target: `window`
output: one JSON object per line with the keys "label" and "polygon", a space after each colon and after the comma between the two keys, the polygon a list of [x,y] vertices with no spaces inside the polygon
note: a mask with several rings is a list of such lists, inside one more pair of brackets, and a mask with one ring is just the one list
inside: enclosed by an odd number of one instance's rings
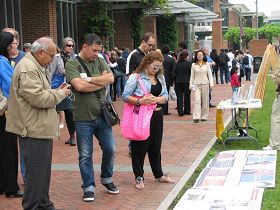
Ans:
{"label": "window", "polygon": [[61,46],[62,40],[66,37],[70,37],[74,39],[77,44],[77,6],[75,1],[68,1],[58,0],[57,3],[57,38],[58,46]]}
{"label": "window", "polygon": [[7,27],[11,28],[15,28],[19,33],[20,37],[20,45],[22,45],[22,36],[21,15],[21,0],[0,0],[0,12],[1,16],[0,21],[0,30]]}

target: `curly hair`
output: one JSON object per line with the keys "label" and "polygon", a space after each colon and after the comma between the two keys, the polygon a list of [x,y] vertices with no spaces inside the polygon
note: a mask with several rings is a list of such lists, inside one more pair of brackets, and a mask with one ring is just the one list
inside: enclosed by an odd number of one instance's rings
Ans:
{"label": "curly hair", "polygon": [[[158,51],[153,50],[153,51],[150,52],[146,54],[142,61],[140,65],[134,72],[136,73],[140,73],[146,70],[147,66],[151,64],[155,61],[158,61],[163,62],[163,58],[162,54]],[[157,75],[162,75],[163,73],[163,68],[159,70],[156,74]]]}

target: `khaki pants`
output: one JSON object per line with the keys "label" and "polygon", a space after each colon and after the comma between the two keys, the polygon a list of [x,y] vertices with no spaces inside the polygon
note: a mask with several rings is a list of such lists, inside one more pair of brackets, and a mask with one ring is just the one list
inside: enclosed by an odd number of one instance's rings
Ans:
{"label": "khaki pants", "polygon": [[208,118],[209,110],[209,84],[198,84],[200,85],[196,85],[196,89],[194,92],[194,102],[193,115],[193,119],[206,119]]}
{"label": "khaki pants", "polygon": [[280,150],[280,97],[279,95],[277,99],[277,96],[274,102],[272,107],[271,122],[271,130],[269,140],[270,146],[274,149]]}

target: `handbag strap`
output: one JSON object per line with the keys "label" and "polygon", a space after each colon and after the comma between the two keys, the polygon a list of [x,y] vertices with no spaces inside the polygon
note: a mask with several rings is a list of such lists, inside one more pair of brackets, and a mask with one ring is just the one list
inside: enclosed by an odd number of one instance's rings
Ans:
{"label": "handbag strap", "polygon": [[149,93],[147,90],[147,89],[144,84],[141,78],[140,74],[136,74],[138,75],[136,76],[141,88],[145,95],[148,95]]}

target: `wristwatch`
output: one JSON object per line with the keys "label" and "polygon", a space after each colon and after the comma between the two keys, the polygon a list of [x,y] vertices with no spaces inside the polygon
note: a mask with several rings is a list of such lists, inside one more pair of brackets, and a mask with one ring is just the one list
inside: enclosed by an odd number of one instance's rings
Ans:
{"label": "wristwatch", "polygon": [[89,83],[91,82],[91,77],[85,77],[84,80]]}
{"label": "wristwatch", "polygon": [[140,103],[140,99],[138,98],[136,102],[136,105],[138,106],[142,105]]}

